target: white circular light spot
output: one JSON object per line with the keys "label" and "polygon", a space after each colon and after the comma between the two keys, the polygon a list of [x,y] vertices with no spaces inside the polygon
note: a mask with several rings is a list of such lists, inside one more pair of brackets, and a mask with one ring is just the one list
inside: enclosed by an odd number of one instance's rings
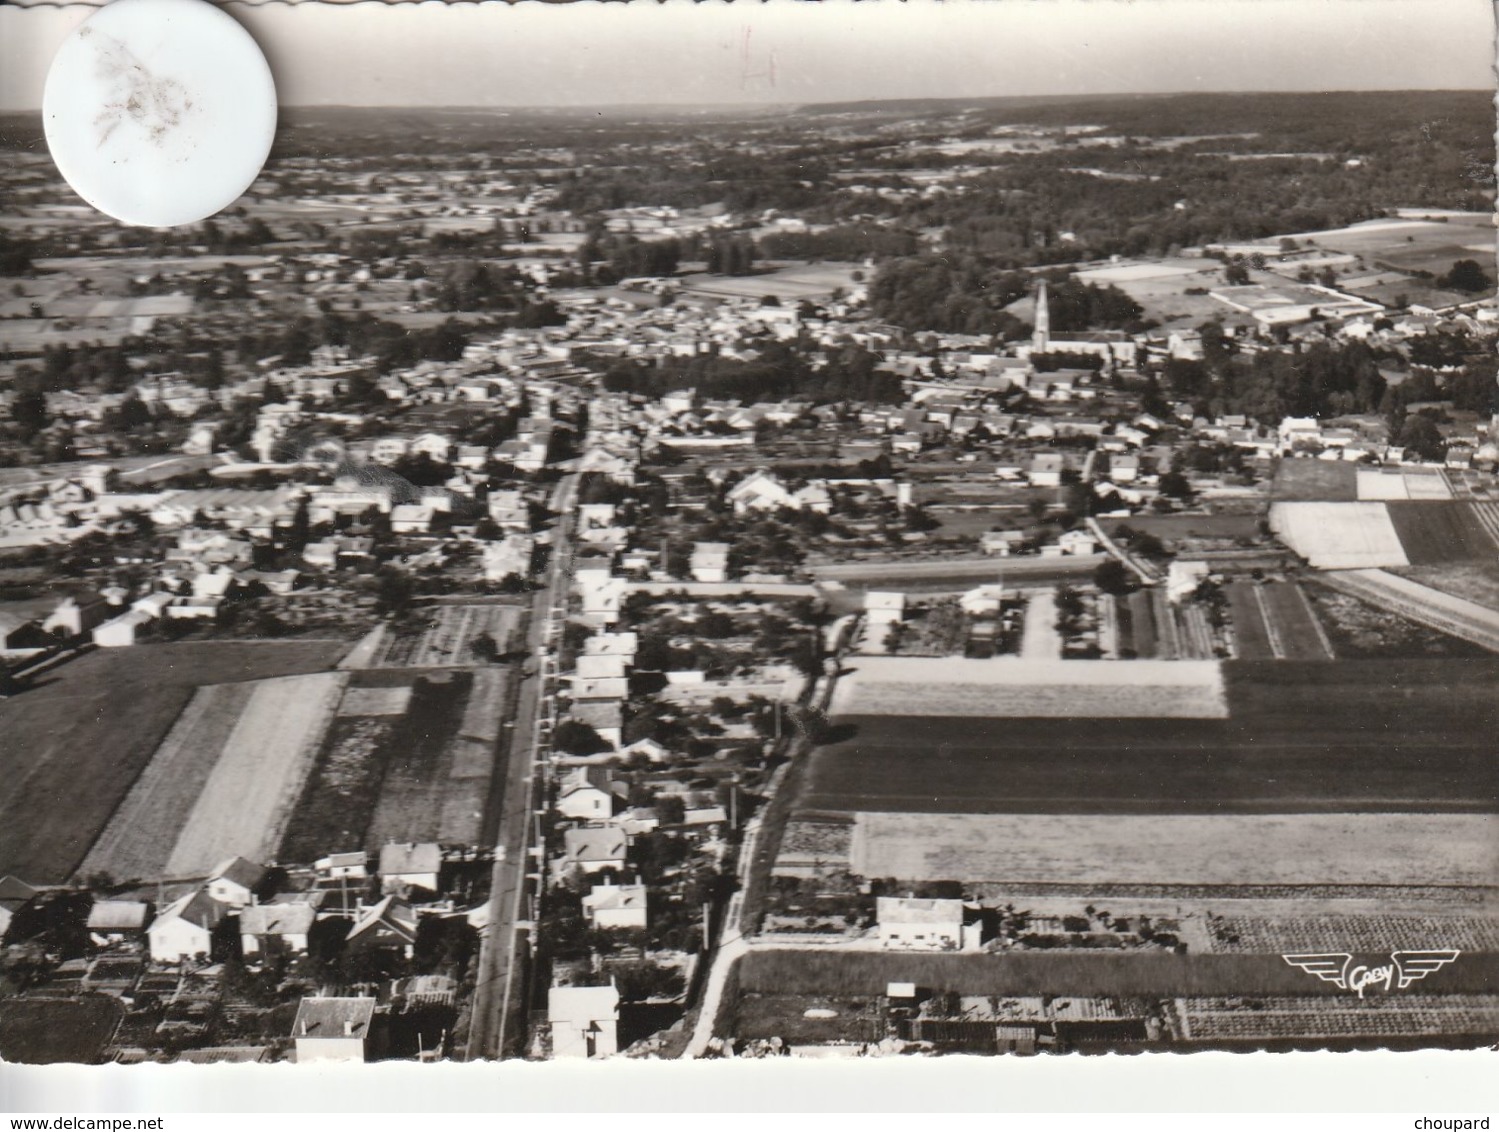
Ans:
{"label": "white circular light spot", "polygon": [[269,68],[255,40],[233,18],[204,0],[112,0],[69,34],[52,62],[43,93],[43,114],[47,142],[59,171],[85,202],[132,226],[166,227],[197,222],[229,206],[254,182],[270,150],[276,122],[275,88]]}

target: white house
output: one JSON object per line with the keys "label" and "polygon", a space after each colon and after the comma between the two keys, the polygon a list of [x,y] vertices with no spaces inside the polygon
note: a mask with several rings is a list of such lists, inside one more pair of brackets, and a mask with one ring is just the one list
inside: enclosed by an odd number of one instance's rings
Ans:
{"label": "white house", "polygon": [[647,907],[647,888],[644,884],[623,885],[602,884],[593,886],[582,898],[582,908],[592,926],[603,929],[644,929],[648,926]]}
{"label": "white house", "polygon": [[869,591],[865,597],[864,607],[868,633],[880,640],[882,632],[891,625],[904,620],[906,599],[905,593],[895,592]]}
{"label": "white house", "polygon": [[1097,540],[1093,535],[1082,529],[1075,529],[1062,533],[1056,541],[1063,554],[1074,555],[1091,555],[1097,551],[1098,544]]}
{"label": "white house", "polygon": [[773,511],[783,508],[800,509],[800,503],[774,474],[762,471],[755,473],[738,483],[727,493],[726,498],[738,515],[750,511]]}
{"label": "white house", "polygon": [[308,948],[308,937],[317,914],[316,909],[308,903],[249,905],[240,910],[241,950],[245,956],[293,954],[305,954]]}
{"label": "white house", "polygon": [[579,767],[563,775],[559,784],[556,808],[565,817],[576,820],[593,821],[605,821],[614,813],[615,795],[608,789],[609,777],[601,768]]}
{"label": "white house", "polygon": [[314,867],[320,878],[331,879],[365,879],[368,875],[368,856],[362,851],[347,852],[331,854],[315,861]]}
{"label": "white house", "polygon": [[402,886],[408,885],[434,892],[438,891],[442,857],[441,847],[436,843],[402,843],[390,842],[381,847],[378,871],[382,881],[382,891],[389,892]]}
{"label": "white house", "polygon": [[101,947],[120,942],[137,939],[143,934],[149,915],[149,905],[139,901],[102,900],[94,903],[90,909],[86,925],[92,943]]}
{"label": "white house", "polygon": [[1059,487],[1061,483],[1061,475],[1065,466],[1063,454],[1055,452],[1038,452],[1032,457],[1028,473],[1028,479],[1032,486],[1041,487]]}
{"label": "white house", "polygon": [[964,907],[962,900],[889,897],[878,897],[877,902],[877,918],[879,937],[883,946],[894,949],[917,950],[958,950],[965,946]]}
{"label": "white house", "polygon": [[992,616],[1000,611],[1003,594],[1003,586],[998,583],[981,584],[965,592],[959,599],[960,608],[966,613],[975,616]]}
{"label": "white house", "polygon": [[1173,603],[1178,603],[1194,595],[1201,584],[1209,575],[1209,565],[1202,561],[1186,561],[1178,559],[1171,562],[1168,568],[1166,583],[1168,600]]}
{"label": "white house", "polygon": [[608,986],[587,987],[551,987],[548,999],[548,1020],[551,1030],[553,1056],[559,1058],[600,1058],[612,1056],[617,1052],[617,1025],[620,996],[612,982]]}
{"label": "white house", "polygon": [[728,580],[729,543],[709,542],[700,542],[694,544],[690,559],[689,570],[694,580],[709,583],[720,583]]}
{"label": "white house", "polygon": [[376,1001],[374,997],[356,997],[323,997],[302,999],[293,1026],[292,1032],[298,1064],[320,1061],[364,1062]]}
{"label": "white house", "polygon": [[199,888],[173,902],[163,909],[147,930],[149,951],[153,962],[173,963],[200,955],[206,958],[211,953],[214,931],[231,909],[212,898],[205,889]]}
{"label": "white house", "polygon": [[628,838],[620,829],[606,828],[574,828],[563,831],[563,855],[558,864],[564,874],[575,868],[586,873],[595,873],[609,869],[622,870],[625,864]]}
{"label": "white house", "polygon": [[250,903],[266,875],[265,869],[241,857],[234,857],[219,863],[210,873],[205,886],[209,895],[215,900],[232,908],[241,908]]}
{"label": "white house", "polygon": [[610,625],[618,621],[626,585],[626,579],[613,576],[612,571],[606,568],[583,568],[575,571],[574,578],[575,588],[580,596],[583,616],[595,622]]}

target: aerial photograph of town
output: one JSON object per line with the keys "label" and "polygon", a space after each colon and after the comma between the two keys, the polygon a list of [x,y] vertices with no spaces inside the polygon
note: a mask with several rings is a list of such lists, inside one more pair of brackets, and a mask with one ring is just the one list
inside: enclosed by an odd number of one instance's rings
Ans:
{"label": "aerial photograph of town", "polygon": [[[1484,1048],[1499,1041],[1499,346],[1491,15],[1483,2],[1437,0],[1452,26],[1471,16],[1477,53],[1399,24],[1408,55],[1446,59],[1424,83],[1355,42],[1323,44],[1321,60],[1214,65],[1130,47],[1119,71],[1076,69],[1060,88],[930,74],[923,88],[816,84],[793,46],[750,31],[751,12],[714,23],[724,94],[647,97],[604,67],[565,98],[494,75],[481,98],[460,58],[447,87],[435,44],[505,20],[505,5],[427,17],[422,82],[336,91],[337,74],[284,82],[270,161],[240,201],[199,224],[157,230],[120,224],[80,201],[52,164],[33,94],[8,85],[0,145],[0,1059],[41,1064],[828,1058]],[[229,6],[255,32],[312,15]],[[13,32],[62,17],[25,7],[3,14]]]}

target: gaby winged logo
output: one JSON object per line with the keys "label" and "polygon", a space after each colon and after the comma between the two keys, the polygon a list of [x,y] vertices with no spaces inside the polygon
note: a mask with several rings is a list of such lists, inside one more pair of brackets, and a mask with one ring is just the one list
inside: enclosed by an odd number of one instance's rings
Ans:
{"label": "gaby winged logo", "polygon": [[1396,988],[1403,990],[1432,973],[1453,962],[1462,953],[1456,949],[1407,950],[1391,952],[1391,964],[1376,966],[1355,965],[1353,955],[1348,953],[1321,953],[1287,954],[1281,956],[1286,962],[1342,989],[1353,991],[1362,999],[1367,989],[1375,987],[1387,993]]}

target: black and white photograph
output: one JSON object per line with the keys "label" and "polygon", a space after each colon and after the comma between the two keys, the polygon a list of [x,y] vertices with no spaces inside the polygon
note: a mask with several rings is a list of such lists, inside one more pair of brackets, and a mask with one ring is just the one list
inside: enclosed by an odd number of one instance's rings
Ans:
{"label": "black and white photograph", "polygon": [[1499,1042],[1499,334],[1495,244],[1494,10],[1483,0],[1214,0],[665,4],[20,3],[0,13],[0,1060],[72,1066],[850,1059],[1486,1049]]}

